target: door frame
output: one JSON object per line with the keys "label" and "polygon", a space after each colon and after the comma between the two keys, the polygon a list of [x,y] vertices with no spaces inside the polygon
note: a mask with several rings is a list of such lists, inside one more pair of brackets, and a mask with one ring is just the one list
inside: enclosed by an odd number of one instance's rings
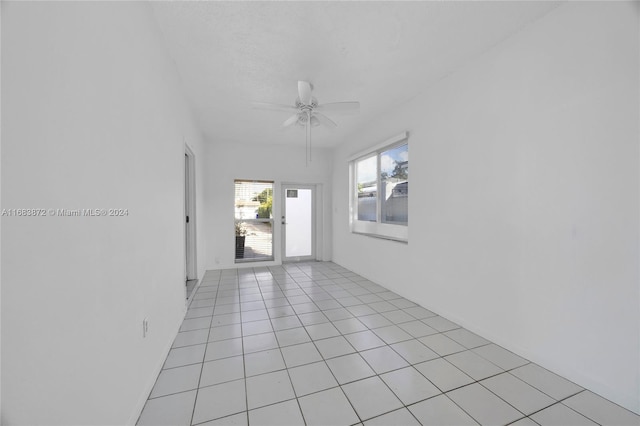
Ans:
{"label": "door frame", "polygon": [[[195,184],[196,170],[196,158],[191,148],[185,142],[185,148],[184,177],[185,175],[184,212],[183,219],[185,222],[185,255],[184,259],[185,265],[185,276],[186,280],[197,280],[197,267],[196,212],[196,188]],[[185,220],[188,216],[188,222]]]}
{"label": "door frame", "polygon": [[[321,199],[319,195],[321,191],[321,185],[317,184],[282,183],[280,186],[281,204],[280,214],[281,232],[281,255],[282,263],[309,261],[310,260],[317,260],[321,254],[321,240],[320,236],[322,235],[320,223],[321,211]],[[312,207],[311,211],[312,217],[312,254],[308,256],[304,256],[286,257],[286,201],[286,189],[308,189],[312,191]]]}

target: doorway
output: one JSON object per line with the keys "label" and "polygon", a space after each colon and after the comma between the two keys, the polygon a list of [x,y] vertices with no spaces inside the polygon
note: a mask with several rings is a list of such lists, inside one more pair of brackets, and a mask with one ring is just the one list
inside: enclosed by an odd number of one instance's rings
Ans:
{"label": "doorway", "polygon": [[185,144],[184,170],[185,174],[184,203],[185,247],[185,276],[186,298],[189,299],[197,282],[196,247],[196,222],[195,218],[196,212],[195,199],[196,201],[195,182],[195,156],[192,150]]}
{"label": "doorway", "polygon": [[282,242],[283,249],[282,258],[284,262],[311,260],[315,260],[316,256],[316,187],[313,185],[306,185],[286,184],[282,186],[282,201],[281,221],[283,233]]}

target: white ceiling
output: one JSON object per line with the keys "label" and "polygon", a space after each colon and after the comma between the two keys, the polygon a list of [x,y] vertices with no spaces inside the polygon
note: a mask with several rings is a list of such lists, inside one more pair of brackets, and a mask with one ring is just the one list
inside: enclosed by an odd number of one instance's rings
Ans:
{"label": "white ceiling", "polygon": [[337,129],[313,128],[314,146],[333,146],[386,111],[418,95],[435,82],[557,6],[557,2],[480,1],[396,2],[223,2],[176,1],[172,2],[153,2],[153,9],[182,79],[187,96],[206,139],[214,141],[269,144],[304,144],[304,129],[296,126],[283,131],[280,125],[291,113],[253,109],[251,101],[293,104],[297,95],[297,80],[308,80],[314,85],[314,95],[320,103],[356,100],[362,102],[359,115],[327,114],[339,124]]}

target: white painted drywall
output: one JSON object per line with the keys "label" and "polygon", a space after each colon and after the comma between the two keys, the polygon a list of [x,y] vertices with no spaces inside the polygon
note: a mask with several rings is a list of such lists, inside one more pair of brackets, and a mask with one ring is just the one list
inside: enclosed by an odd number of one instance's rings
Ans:
{"label": "white painted drywall", "polygon": [[[573,2],[563,5],[446,78],[394,112],[381,118],[336,150],[333,179],[333,257],[336,262],[366,276],[492,340],[636,412],[640,412],[639,359],[639,252],[638,3],[600,2]],[[350,234],[348,224],[347,157],[404,130],[410,131],[409,245]]]}
{"label": "white painted drywall", "polygon": [[[183,223],[184,143],[189,143],[198,157],[198,171],[204,168],[200,136],[190,116],[173,62],[169,58],[148,5],[142,2],[2,2],[2,208],[126,208],[130,213],[125,217],[2,217],[2,424],[117,425],[135,422],[184,313],[184,227]],[[146,316],[150,321],[149,336],[143,340],[141,322]],[[197,193],[202,196],[203,182],[200,177]],[[199,254],[204,256],[204,245],[199,241]],[[203,204],[198,200],[200,218]],[[204,257],[198,262],[204,270]]]}
{"label": "white painted drywall", "polygon": [[207,147],[206,184],[206,203],[207,227],[205,235],[207,250],[207,269],[217,269],[241,266],[256,266],[257,263],[234,264],[235,249],[234,224],[234,179],[274,181],[274,200],[273,205],[274,227],[274,262],[259,262],[264,265],[280,264],[282,258],[281,247],[281,183],[318,184],[323,185],[318,194],[321,198],[318,208],[316,219],[321,225],[322,231],[316,235],[322,239],[322,251],[316,254],[322,260],[331,260],[331,192],[332,154],[330,150],[312,148],[312,161],[307,165],[305,161],[305,142],[303,129],[294,128],[289,131],[300,131],[300,147],[249,145],[208,141]]}

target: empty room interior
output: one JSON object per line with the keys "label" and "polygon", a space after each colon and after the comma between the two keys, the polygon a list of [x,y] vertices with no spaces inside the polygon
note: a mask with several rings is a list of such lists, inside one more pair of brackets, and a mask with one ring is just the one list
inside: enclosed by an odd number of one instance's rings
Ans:
{"label": "empty room interior", "polygon": [[632,1],[227,2],[223,1],[1,2],[1,424],[6,425],[497,425],[640,425],[640,3]]}

